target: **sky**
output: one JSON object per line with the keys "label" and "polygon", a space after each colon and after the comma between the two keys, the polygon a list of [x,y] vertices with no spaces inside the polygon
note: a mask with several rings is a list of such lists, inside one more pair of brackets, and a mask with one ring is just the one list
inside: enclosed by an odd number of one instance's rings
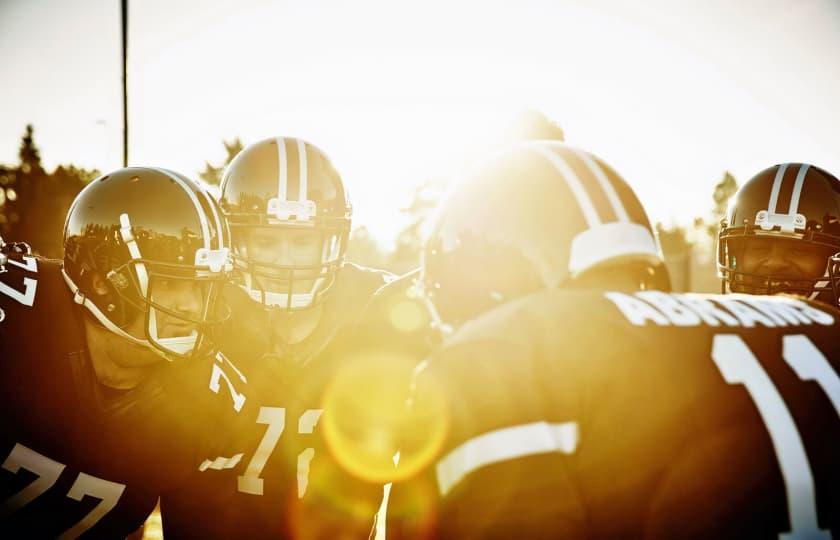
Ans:
{"label": "sky", "polygon": [[[277,135],[304,137],[325,150],[344,177],[355,208],[354,224],[367,226],[382,242],[390,241],[403,222],[399,209],[408,205],[415,186],[429,178],[455,178],[496,141],[518,111],[537,108],[564,127],[568,142],[603,157],[635,187],[653,220],[686,223],[710,210],[712,187],[728,169],[741,183],[761,169],[782,161],[808,161],[840,174],[840,2],[827,0],[728,0],[623,2],[616,0],[426,1],[362,0],[353,2],[253,0],[129,0],[129,62],[130,164],[165,166],[195,177],[207,161],[218,163],[226,156],[222,142],[238,136],[246,143]],[[20,135],[31,122],[47,168],[65,162],[106,171],[122,165],[119,0],[0,0],[0,163],[16,163]]]}

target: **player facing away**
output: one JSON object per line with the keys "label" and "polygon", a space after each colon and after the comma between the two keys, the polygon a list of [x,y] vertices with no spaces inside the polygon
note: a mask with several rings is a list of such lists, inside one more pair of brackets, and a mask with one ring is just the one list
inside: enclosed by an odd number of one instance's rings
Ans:
{"label": "player facing away", "polygon": [[[435,220],[423,260],[422,277],[427,297],[440,322],[455,332],[416,372],[408,416],[399,441],[400,456],[388,510],[388,538],[830,538],[840,533],[840,457],[836,450],[840,441],[840,346],[836,339],[840,313],[825,305],[787,297],[671,294],[647,216],[629,186],[609,167],[593,155],[559,143],[537,142],[516,147],[488,164],[452,192]],[[372,450],[356,466],[387,471],[371,438],[335,429],[331,435],[365,442]]]}
{"label": "player facing away", "polygon": [[[351,221],[351,211],[343,181],[324,152],[302,139],[278,137],[251,144],[235,157],[223,175],[220,203],[231,230],[238,280],[224,290],[233,312],[230,321],[216,333],[223,354],[252,374],[250,400],[259,407],[258,415],[245,437],[247,451],[237,468],[221,471],[210,469],[196,474],[188,485],[162,497],[163,526],[166,538],[301,538],[311,534],[310,525],[317,523],[323,538],[367,537],[381,497],[382,487],[340,480],[345,474],[332,459],[319,432],[329,410],[323,404],[323,394],[343,364],[347,343],[355,338],[352,328],[373,293],[387,282],[388,274],[344,262]],[[349,523],[357,524],[359,529],[348,530]],[[370,501],[368,507],[358,505],[360,501]]]}
{"label": "player facing away", "polygon": [[793,294],[820,301],[836,307],[839,299],[840,259],[835,257],[840,253],[840,180],[821,168],[804,163],[784,163],[766,169],[758,173],[740,188],[731,201],[726,216],[722,222],[718,242],[718,273],[721,278],[722,292],[741,292],[751,294]]}
{"label": "player facing away", "polygon": [[[218,377],[230,369],[214,360],[214,348],[208,338],[212,327],[227,316],[218,295],[232,268],[227,231],[216,203],[197,184],[172,171],[145,167],[124,168],[93,180],[75,199],[65,223],[63,262],[34,257],[26,244],[8,244],[0,248],[0,364],[2,427],[0,431],[0,535],[4,538],[123,538],[140,526],[154,507],[159,493],[200,466],[203,460],[234,452],[224,439],[225,427],[239,416],[228,394],[218,388]],[[207,434],[210,418],[220,431]]]}

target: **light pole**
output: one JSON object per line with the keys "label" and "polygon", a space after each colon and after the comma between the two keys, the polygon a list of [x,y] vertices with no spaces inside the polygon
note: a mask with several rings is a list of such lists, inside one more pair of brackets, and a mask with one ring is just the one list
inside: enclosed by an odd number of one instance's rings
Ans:
{"label": "light pole", "polygon": [[122,48],[122,91],[123,113],[123,167],[128,167],[128,113],[127,90],[127,55],[128,33],[128,0],[121,0]]}

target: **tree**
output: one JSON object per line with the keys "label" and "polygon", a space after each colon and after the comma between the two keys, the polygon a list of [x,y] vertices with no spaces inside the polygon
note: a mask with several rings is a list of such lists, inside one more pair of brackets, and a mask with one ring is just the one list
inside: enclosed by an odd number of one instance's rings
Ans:
{"label": "tree", "polygon": [[27,124],[25,133],[22,137],[19,151],[20,169],[25,173],[30,173],[37,174],[43,172],[39,150],[35,144],[34,139],[34,129],[31,124]]}
{"label": "tree", "polygon": [[376,240],[365,226],[361,226],[352,231],[347,248],[346,255],[347,260],[361,265],[379,268],[385,268],[387,255],[380,247]]}
{"label": "tree", "polygon": [[35,252],[48,257],[57,258],[62,256],[62,228],[67,211],[78,192],[91,180],[99,175],[98,171],[91,171],[71,165],[57,167],[50,175],[43,169],[32,126],[28,125],[21,141],[19,154],[20,162],[16,167],[0,166],[0,233],[7,241],[21,241],[29,243]]}
{"label": "tree", "polygon": [[565,141],[565,135],[563,130],[558,123],[550,119],[540,111],[534,110],[526,110],[517,116],[510,127],[507,134],[507,138],[513,141],[548,140]]}
{"label": "tree", "polygon": [[448,182],[443,178],[427,179],[415,189],[411,203],[408,207],[401,209],[401,212],[409,217],[409,224],[401,230],[396,239],[396,247],[390,258],[389,269],[398,273],[402,273],[412,270],[419,265],[423,239],[424,226],[436,208],[446,186]]}
{"label": "tree", "polygon": [[239,137],[237,137],[231,142],[223,141],[227,156],[224,162],[219,166],[214,166],[209,162],[205,161],[205,167],[204,171],[199,173],[199,177],[207,183],[214,186],[220,184],[222,175],[225,168],[244,147]]}
{"label": "tree", "polygon": [[713,202],[713,206],[711,218],[706,228],[710,237],[716,238],[720,222],[725,217],[729,200],[737,191],[738,187],[738,183],[734,177],[729,171],[725,171],[723,176],[719,182],[715,185],[712,196]]}
{"label": "tree", "polygon": [[738,184],[735,178],[729,171],[725,171],[723,178],[716,184],[713,192],[714,210],[715,215],[721,218],[725,215],[729,199],[737,192]]}

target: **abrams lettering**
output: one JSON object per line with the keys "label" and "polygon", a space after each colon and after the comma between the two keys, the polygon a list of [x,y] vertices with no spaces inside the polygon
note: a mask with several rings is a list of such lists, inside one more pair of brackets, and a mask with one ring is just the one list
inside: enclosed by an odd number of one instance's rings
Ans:
{"label": "abrams lettering", "polygon": [[827,326],[834,324],[834,316],[798,299],[784,296],[764,297],[736,294],[723,296],[686,293],[668,293],[657,291],[645,291],[632,294],[613,292],[605,292],[605,297],[611,301],[631,324],[638,326],[649,324],[661,326],[679,326],[684,327],[704,325],[715,327],[784,327],[816,324]]}

